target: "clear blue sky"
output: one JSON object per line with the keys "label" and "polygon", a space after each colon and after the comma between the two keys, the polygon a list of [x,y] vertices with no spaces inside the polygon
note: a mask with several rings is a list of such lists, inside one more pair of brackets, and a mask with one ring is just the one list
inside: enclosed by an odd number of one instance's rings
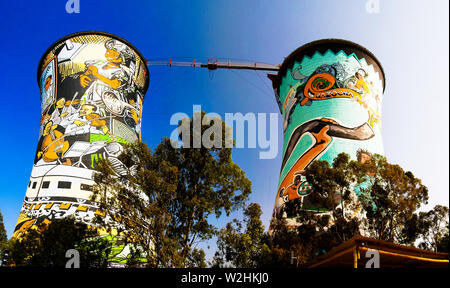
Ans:
{"label": "clear blue sky", "polygon": [[[357,42],[372,51],[382,63],[386,74],[386,89],[383,102],[383,133],[385,152],[388,160],[414,172],[430,190],[430,208],[436,204],[448,205],[449,194],[449,13],[448,0],[408,1],[379,0],[379,13],[368,13],[365,7],[368,0],[274,1],[210,1],[104,1],[80,0],[80,14],[67,14],[65,8],[66,0],[52,1],[33,1],[18,0],[2,3],[0,19],[2,74],[3,139],[0,143],[0,151],[3,151],[0,178],[0,207],[9,237],[11,237],[25,193],[31,171],[39,133],[40,105],[36,74],[37,64],[44,51],[55,41],[68,34],[80,31],[95,30],[110,32],[126,39],[137,47],[146,58],[188,57],[203,60],[209,57],[239,59],[279,64],[292,51],[305,43],[322,38],[341,38]],[[144,103],[142,132],[144,141],[154,148],[163,136],[169,136],[174,127],[169,125],[170,116],[177,112],[192,113],[192,105],[201,104],[204,111],[220,113],[279,113],[269,82],[262,73],[239,71],[216,71],[212,74],[205,70],[185,68],[152,68],[150,86]],[[239,149],[234,151],[234,159],[253,182],[251,201],[260,203],[264,211],[263,220],[267,227],[272,211],[281,162],[281,115],[279,121],[279,151],[277,159],[259,160],[259,149]]]}

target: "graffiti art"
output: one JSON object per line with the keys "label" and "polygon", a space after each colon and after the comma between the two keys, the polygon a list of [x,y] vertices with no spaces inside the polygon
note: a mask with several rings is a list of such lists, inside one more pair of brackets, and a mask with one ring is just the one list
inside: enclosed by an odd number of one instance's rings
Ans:
{"label": "graffiti art", "polygon": [[[276,196],[273,217],[287,219],[289,225],[296,226],[295,218],[300,211],[311,209],[317,211],[326,212],[308,199],[313,192],[303,175],[305,169],[315,160],[327,160],[330,164],[339,153],[344,152],[354,158],[363,156],[356,151],[367,151],[364,155],[383,154],[383,148],[381,134],[381,102],[384,85],[384,74],[380,64],[373,54],[357,44],[348,41],[336,39],[328,39],[313,42],[300,47],[285,59],[278,74],[271,77],[278,104],[283,117],[284,142],[282,163],[278,190]],[[299,203],[297,211],[286,213],[286,204],[292,201]]]}
{"label": "graffiti art", "polygon": [[123,144],[132,143],[141,138],[141,123],[143,99],[149,84],[149,73],[144,58],[130,43],[112,34],[91,31],[72,34],[61,39],[51,46],[41,59],[38,69],[38,82],[41,94],[41,117],[39,138],[32,171],[26,194],[13,237],[18,237],[29,228],[44,222],[48,222],[71,215],[78,221],[89,224],[95,215],[102,215],[95,202],[89,201],[93,184],[92,175],[99,159],[109,159],[118,175],[126,172],[118,157],[123,150]]}

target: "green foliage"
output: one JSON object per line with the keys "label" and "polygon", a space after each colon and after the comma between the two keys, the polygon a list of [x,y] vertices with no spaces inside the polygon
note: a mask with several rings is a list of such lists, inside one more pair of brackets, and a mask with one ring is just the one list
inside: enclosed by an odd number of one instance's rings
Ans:
{"label": "green foliage", "polygon": [[[244,223],[241,222],[235,219],[226,225],[226,227],[220,230],[217,243],[218,249],[214,257],[213,266],[218,267],[228,267],[251,268],[261,267],[264,262],[264,260],[269,253],[269,248],[265,240],[266,236],[264,230],[265,229],[260,218],[262,212],[259,204],[253,203],[244,208]],[[242,225],[245,224],[245,229]]]}
{"label": "green foliage", "polygon": [[7,233],[4,225],[3,218],[1,211],[0,212],[0,243],[2,243],[6,241],[7,239]]}
{"label": "green foliage", "polygon": [[[315,161],[305,170],[305,175],[313,191],[308,200],[318,207],[324,207],[327,213],[318,213],[317,209],[302,208],[301,202],[286,204],[287,214],[296,215],[298,226],[289,227],[285,219],[272,218],[270,233],[248,233],[251,229],[243,229],[243,224],[236,220],[230,223],[221,231],[218,242],[219,250],[216,254],[215,265],[219,267],[229,266],[238,267],[254,267],[259,265],[265,267],[284,267],[301,266],[358,234],[401,244],[413,244],[420,240],[419,248],[448,251],[448,207],[438,205],[431,211],[418,213],[417,209],[428,200],[428,189],[410,172],[405,172],[397,165],[388,163],[384,157],[377,155],[363,161],[354,161],[344,152],[336,157],[331,166],[327,161]],[[252,262],[258,254],[253,251],[262,245],[267,248],[257,262]],[[247,227],[252,227],[251,223],[257,223],[258,214],[254,213],[253,221],[247,222]]]}
{"label": "green foliage", "polygon": [[7,249],[8,256],[7,265],[12,266],[54,267],[64,267],[68,260],[66,257],[66,251],[70,249],[76,249],[80,254],[80,267],[106,267],[109,243],[98,236],[97,231],[90,228],[85,224],[79,223],[70,217],[68,218],[53,220],[50,224],[41,223],[36,229],[30,229],[19,239],[12,239],[8,242]]}
{"label": "green foliage", "polygon": [[366,168],[355,161],[351,161],[349,155],[345,153],[340,153],[334,160],[331,167],[327,161],[315,161],[306,169],[305,174],[307,181],[311,185],[313,193],[311,193],[311,202],[315,203],[318,207],[323,207],[328,211],[337,212],[338,206],[341,214],[345,216],[345,207],[354,209],[355,201],[356,197],[354,187],[364,182],[367,174],[365,172]]}
{"label": "green foliage", "polygon": [[436,205],[433,209],[427,212],[419,212],[415,222],[414,221],[415,226],[411,225],[413,229],[416,228],[416,234],[420,235],[420,239],[421,241],[419,245],[420,248],[433,250],[437,252],[448,252],[448,246],[449,223],[448,219],[449,215],[449,208],[445,206],[440,205]]}
{"label": "green foliage", "polygon": [[[217,147],[184,148],[186,143],[180,148],[173,147],[170,139],[164,138],[153,153],[144,143],[136,143],[127,148],[119,157],[126,167],[128,172],[126,176],[118,175],[107,160],[101,161],[97,173],[93,178],[96,182],[93,200],[99,202],[107,216],[98,220],[111,231],[116,230],[128,242],[137,244],[146,250],[147,264],[153,267],[185,267],[194,265],[203,266],[201,258],[204,253],[194,249],[196,243],[209,239],[218,231],[207,219],[213,215],[219,218],[223,212],[228,215],[233,211],[243,206],[251,190],[251,183],[239,166],[232,161],[230,148],[224,148],[226,136],[219,139],[223,145]],[[179,127],[188,127],[189,137],[185,137],[192,143],[194,135],[199,134],[189,119],[181,123]],[[211,124],[201,124],[200,134],[211,128]],[[220,122],[223,128],[222,133],[226,130],[225,123]]]}
{"label": "green foliage", "polygon": [[[312,226],[305,226],[301,234],[295,229],[289,228],[285,219],[278,219],[274,218],[271,224],[271,233],[267,239],[270,250],[269,256],[265,261],[265,266],[274,268],[281,267],[290,267],[307,262],[309,259],[310,252],[313,248],[313,243],[308,241],[314,233],[314,230],[307,230]],[[293,257],[296,257],[294,262]]]}
{"label": "green foliage", "polygon": [[[176,195],[177,168],[164,161],[158,161],[147,146],[143,142],[139,142],[134,145],[128,147],[125,152],[121,154],[119,158],[128,168],[128,175],[124,176],[117,175],[115,171],[108,161],[104,160],[100,161],[94,178],[96,182],[92,199],[99,203],[99,209],[105,212],[105,217],[98,217],[96,222],[107,229],[108,233],[118,234],[124,242],[138,245],[145,251],[146,265],[152,267],[171,266],[173,261],[177,261],[177,243],[169,235],[167,228],[172,218],[169,212],[169,207]],[[139,265],[135,258],[140,258],[136,250],[128,265],[132,267]]]}
{"label": "green foliage", "polygon": [[200,249],[195,248],[191,250],[191,253],[189,253],[186,266],[188,268],[206,268],[207,266],[206,262],[205,261],[205,256],[206,256],[204,251]]}
{"label": "green foliage", "polygon": [[323,207],[326,213],[320,213],[316,210],[305,207],[296,207],[290,208],[288,203],[287,208],[296,211],[296,221],[301,224],[294,230],[288,232],[280,227],[280,223],[272,223],[274,243],[280,242],[279,238],[293,237],[295,242],[288,244],[278,245],[279,249],[284,249],[293,254],[299,264],[304,264],[315,257],[348,240],[354,236],[360,234],[360,220],[354,217],[353,212],[361,208],[355,192],[355,187],[366,181],[368,168],[364,165],[350,159],[349,154],[341,153],[334,160],[331,166],[327,161],[313,161],[305,171],[305,176],[313,191],[309,196],[308,201],[318,207]]}
{"label": "green foliage", "polygon": [[422,185],[421,180],[415,177],[412,172],[406,172],[398,165],[388,163],[385,157],[378,155],[374,155],[373,161],[368,162],[369,169],[372,173],[368,180],[369,184],[367,188],[361,189],[360,200],[363,206],[365,214],[365,225],[367,228],[368,236],[378,239],[404,244],[412,244],[418,234],[411,226],[415,219],[414,213],[418,210],[422,204],[426,204],[428,200],[428,190],[426,186]]}
{"label": "green foliage", "polygon": [[7,246],[7,233],[4,225],[3,218],[1,211],[0,212],[0,266],[1,266],[4,260],[4,253],[6,252]]}
{"label": "green foliage", "polygon": [[443,233],[443,234],[441,238],[440,238],[436,248],[437,252],[448,253],[449,253],[449,234],[448,227],[445,233]]}

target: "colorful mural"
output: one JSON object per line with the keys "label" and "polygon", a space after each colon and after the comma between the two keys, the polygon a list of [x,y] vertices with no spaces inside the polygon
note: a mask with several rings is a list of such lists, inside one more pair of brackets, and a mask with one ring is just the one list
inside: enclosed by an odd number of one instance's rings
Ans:
{"label": "colorful mural", "polygon": [[297,215],[287,215],[285,209],[288,202],[297,201],[301,210],[313,210],[319,212],[327,212],[310,201],[312,191],[302,173],[313,160],[327,160],[331,163],[339,153],[344,152],[356,159],[358,151],[367,151],[359,154],[358,158],[373,153],[384,154],[381,135],[381,103],[384,86],[384,75],[381,67],[374,56],[365,49],[354,43],[342,40],[319,40],[301,47],[286,58],[277,77],[271,77],[274,83],[274,88],[283,118],[284,139],[283,154],[279,185],[276,197],[273,217],[291,218],[290,224]]}
{"label": "colorful mural", "polygon": [[20,237],[21,233],[38,224],[73,215],[79,221],[89,224],[93,216],[103,214],[90,199],[93,182],[92,174],[99,159],[109,159],[119,175],[127,172],[118,157],[123,150],[123,144],[133,142],[141,138],[141,121],[144,96],[149,84],[149,73],[144,59],[138,51],[126,41],[113,35],[101,32],[82,32],[67,36],[53,44],[41,59],[38,69],[38,82],[41,94],[41,115],[39,138],[32,172],[26,194],[13,237]]}

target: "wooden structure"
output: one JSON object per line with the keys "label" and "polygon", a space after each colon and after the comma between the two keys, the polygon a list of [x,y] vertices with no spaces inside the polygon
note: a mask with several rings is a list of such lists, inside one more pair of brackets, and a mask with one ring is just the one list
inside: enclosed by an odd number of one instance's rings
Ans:
{"label": "wooden structure", "polygon": [[[449,264],[449,254],[420,249],[414,247],[396,244],[391,242],[360,236],[356,236],[349,240],[332,249],[327,253],[318,257],[310,263],[304,266],[308,268],[365,268],[367,263],[370,267],[389,268],[448,268]],[[379,256],[379,260],[378,264],[376,263],[377,251]]]}

